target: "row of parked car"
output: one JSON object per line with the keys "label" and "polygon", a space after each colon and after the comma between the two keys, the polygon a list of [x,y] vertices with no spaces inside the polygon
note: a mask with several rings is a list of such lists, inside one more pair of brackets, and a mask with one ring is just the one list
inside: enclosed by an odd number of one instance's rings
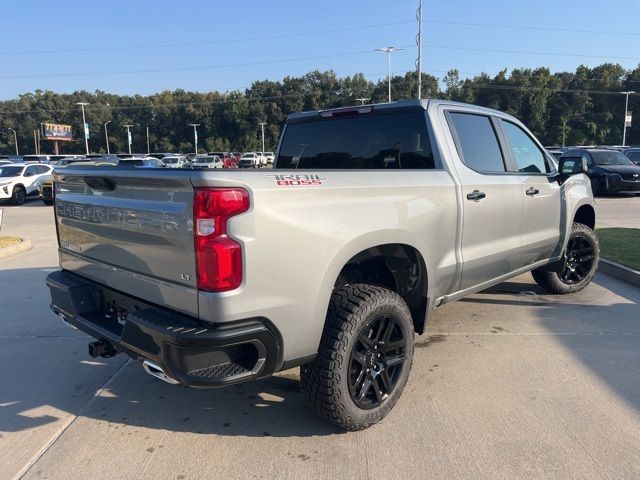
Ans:
{"label": "row of parked car", "polygon": [[222,152],[209,152],[205,154],[158,153],[146,154],[123,154],[55,155],[0,155],[0,165],[14,163],[28,164],[33,163],[56,165],[62,165],[79,161],[91,161],[95,163],[130,165],[140,167],[164,167],[175,168],[192,167],[215,168],[261,168],[273,163],[275,156],[273,152],[249,152],[245,153],[220,151]]}
{"label": "row of parked car", "polygon": [[629,193],[640,194],[640,147],[606,146],[573,146],[560,148],[556,147],[548,147],[549,152],[557,159],[566,158],[577,159],[584,165],[591,182],[594,195],[616,194]]}
{"label": "row of parked car", "polygon": [[68,164],[81,162],[93,166],[114,166],[136,168],[261,168],[273,163],[275,157],[272,152],[249,152],[242,154],[235,152],[209,152],[205,154],[183,154],[169,153],[105,155],[99,154],[91,155],[32,155],[18,156],[0,155],[0,202],[10,202],[15,205],[22,205],[28,197],[40,196],[45,204],[53,205],[52,184],[52,172],[54,167],[63,167]]}

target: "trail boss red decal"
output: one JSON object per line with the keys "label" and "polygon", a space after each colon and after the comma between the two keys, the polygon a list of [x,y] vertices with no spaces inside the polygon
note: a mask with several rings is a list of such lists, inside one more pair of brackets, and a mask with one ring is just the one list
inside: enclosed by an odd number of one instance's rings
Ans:
{"label": "trail boss red decal", "polygon": [[277,186],[307,186],[322,185],[326,179],[314,174],[268,174],[265,176],[274,178]]}

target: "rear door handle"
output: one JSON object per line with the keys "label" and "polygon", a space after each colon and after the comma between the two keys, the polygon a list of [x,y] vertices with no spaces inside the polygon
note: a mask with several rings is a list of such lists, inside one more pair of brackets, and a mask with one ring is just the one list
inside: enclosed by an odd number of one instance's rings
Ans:
{"label": "rear door handle", "polygon": [[477,201],[485,198],[486,194],[485,193],[478,190],[474,190],[474,191],[468,194],[467,195],[467,199]]}
{"label": "rear door handle", "polygon": [[526,195],[530,196],[534,196],[539,194],[540,193],[539,190],[533,187],[530,187],[530,188],[526,190]]}

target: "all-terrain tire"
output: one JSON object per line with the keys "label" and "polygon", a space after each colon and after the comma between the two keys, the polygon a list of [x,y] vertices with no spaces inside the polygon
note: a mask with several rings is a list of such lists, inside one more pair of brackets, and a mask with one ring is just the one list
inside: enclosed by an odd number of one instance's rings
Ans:
{"label": "all-terrain tire", "polygon": [[567,251],[563,254],[563,258],[556,264],[541,269],[533,270],[532,275],[535,281],[548,292],[555,294],[568,294],[577,292],[585,288],[591,281],[597,269],[600,256],[600,247],[598,239],[594,231],[586,225],[578,223],[573,223],[571,232],[567,248],[569,248],[573,239],[579,238],[584,240],[593,250],[590,268],[584,270],[584,276],[581,280],[574,283],[568,283],[562,279],[567,260]]}
{"label": "all-terrain tire", "polygon": [[42,199],[43,203],[47,206],[52,206],[54,203],[55,202],[51,199]]}
{"label": "all-terrain tire", "polygon": [[[363,284],[353,284],[339,287],[334,290],[330,303],[318,354],[314,361],[301,367],[301,387],[312,407],[324,418],[346,430],[353,431],[365,429],[379,421],[392,409],[400,396],[407,382],[413,358],[414,344],[414,328],[410,311],[402,298],[394,292],[380,287]],[[355,345],[362,333],[381,317],[395,320],[397,326],[406,340],[404,351],[404,362],[396,376],[397,380],[392,390],[377,406],[368,409],[360,408],[351,396],[349,384],[350,359]]]}

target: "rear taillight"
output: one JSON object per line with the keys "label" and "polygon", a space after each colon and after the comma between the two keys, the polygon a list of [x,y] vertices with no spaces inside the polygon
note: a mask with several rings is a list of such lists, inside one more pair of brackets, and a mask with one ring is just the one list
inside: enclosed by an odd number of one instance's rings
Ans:
{"label": "rear taillight", "polygon": [[250,205],[249,196],[245,190],[237,188],[196,188],[194,198],[194,237],[197,279],[197,285],[199,290],[214,292],[220,292],[232,290],[239,287],[242,281],[242,253],[240,244],[227,235],[227,222],[229,218],[247,211]]}

